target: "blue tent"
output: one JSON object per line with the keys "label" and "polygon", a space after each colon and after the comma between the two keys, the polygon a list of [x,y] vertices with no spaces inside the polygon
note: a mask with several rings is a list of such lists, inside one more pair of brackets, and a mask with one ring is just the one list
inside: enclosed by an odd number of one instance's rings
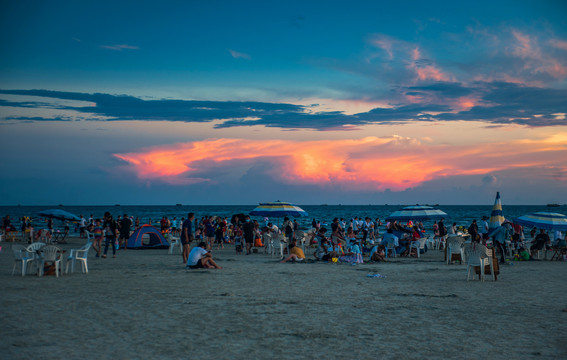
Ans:
{"label": "blue tent", "polygon": [[156,249],[163,248],[169,248],[169,243],[163,236],[158,229],[150,225],[143,225],[131,235],[128,241],[127,246],[128,249],[139,249],[152,248]]}

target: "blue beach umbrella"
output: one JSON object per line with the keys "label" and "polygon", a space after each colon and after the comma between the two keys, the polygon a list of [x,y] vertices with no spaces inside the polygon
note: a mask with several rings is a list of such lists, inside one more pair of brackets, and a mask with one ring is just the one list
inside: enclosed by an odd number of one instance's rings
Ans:
{"label": "blue beach umbrella", "polygon": [[489,222],[489,227],[488,234],[491,235],[504,223],[505,219],[503,215],[501,200],[499,192],[497,192],[494,205],[491,214]]}
{"label": "blue beach umbrella", "polygon": [[60,220],[65,221],[65,220],[72,221],[80,221],[79,217],[69,212],[59,209],[50,209],[39,212],[38,214],[43,217],[51,218]]}
{"label": "blue beach umbrella", "polygon": [[277,202],[261,203],[260,202],[259,206],[250,212],[250,215],[256,216],[275,217],[283,217],[287,216],[298,217],[307,217],[309,214],[299,207],[287,202],[275,201]]}
{"label": "blue beach umbrella", "polygon": [[536,212],[530,214],[521,216],[513,220],[513,222],[521,225],[531,227],[535,227],[540,229],[553,230],[567,230],[567,216],[559,213],[543,212]]}
{"label": "blue beach umbrella", "polygon": [[413,221],[434,220],[441,219],[447,217],[447,213],[429,206],[421,206],[417,205],[415,206],[411,206],[405,207],[399,210],[394,212],[387,217],[385,221],[391,221],[395,220],[400,221],[407,221],[411,220]]}

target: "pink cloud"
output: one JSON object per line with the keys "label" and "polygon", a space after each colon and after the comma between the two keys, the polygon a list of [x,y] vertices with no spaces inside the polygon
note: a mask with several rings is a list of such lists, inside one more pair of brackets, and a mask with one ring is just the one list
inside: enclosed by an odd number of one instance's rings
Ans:
{"label": "pink cloud", "polygon": [[549,44],[554,47],[562,50],[566,50],[567,52],[567,41],[556,39],[551,39],[550,41],[549,39]]}
{"label": "pink cloud", "polygon": [[537,167],[554,167],[556,173],[565,173],[567,169],[567,149],[564,144],[567,134],[537,141],[505,141],[463,146],[442,145],[396,136],[385,138],[369,137],[358,139],[321,140],[313,141],[230,139],[212,139],[152,148],[136,152],[115,155],[141,180],[163,181],[172,184],[187,184],[216,180],[206,175],[212,167],[227,169],[245,166],[261,161],[271,163],[272,167],[268,175],[278,181],[293,184],[311,184],[321,186],[339,184],[346,189],[402,190],[418,186],[428,181],[449,176],[478,175],[509,169]]}

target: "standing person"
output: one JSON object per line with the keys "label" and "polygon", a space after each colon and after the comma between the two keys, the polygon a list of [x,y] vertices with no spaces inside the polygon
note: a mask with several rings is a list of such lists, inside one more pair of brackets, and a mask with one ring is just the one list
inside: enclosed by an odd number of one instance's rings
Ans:
{"label": "standing person", "polygon": [[82,214],[80,216],[79,225],[80,237],[85,237],[86,235],[85,228],[86,230],[86,220]]}
{"label": "standing person", "polygon": [[479,228],[479,232],[481,236],[483,243],[486,243],[486,240],[488,240],[489,225],[487,221],[488,219],[488,217],[487,216],[483,216],[481,222],[481,223],[478,228]]}
{"label": "standing person", "polygon": [[115,244],[117,235],[117,226],[116,221],[114,221],[112,216],[108,211],[104,215],[104,221],[103,226],[105,233],[105,244],[104,253],[101,258],[106,258],[109,245],[111,245],[113,253],[113,258],[117,257],[116,256],[116,248]]}
{"label": "standing person", "polygon": [[441,243],[445,244],[446,237],[447,233],[447,229],[445,225],[444,226],[444,221],[445,220],[441,219],[438,224],[439,231],[439,235],[440,241]]}
{"label": "standing person", "polygon": [[212,251],[212,247],[215,239],[215,222],[214,224],[215,219],[214,217],[210,217],[206,220],[205,225],[206,239],[207,245],[207,249]]}
{"label": "standing person", "polygon": [[119,246],[122,247],[122,245],[125,251],[127,247],[127,243],[130,236],[131,226],[132,226],[132,222],[126,213],[124,216],[120,224],[120,229]]}
{"label": "standing person", "polygon": [[254,242],[255,234],[255,228],[254,223],[250,221],[250,216],[246,215],[245,218],[245,222],[243,226],[243,230],[244,238],[246,245],[246,247],[247,255],[251,254],[251,249]]}
{"label": "standing person", "polygon": [[340,244],[348,245],[348,244],[343,235],[343,230],[337,217],[336,216],[331,224],[332,235],[331,233],[331,240],[333,244],[342,243]]}
{"label": "standing person", "polygon": [[135,222],[135,230],[139,229],[140,227],[140,221],[139,217],[136,217]]}
{"label": "standing person", "polygon": [[287,238],[290,244],[293,241],[294,233],[294,231],[293,224],[287,216],[286,218],[285,216],[284,221],[282,228],[284,229],[286,240]]}
{"label": "standing person", "polygon": [[478,232],[478,226],[476,220],[476,219],[472,221],[472,222],[468,229],[468,233],[470,234],[471,238],[471,242],[480,242],[480,236]]}
{"label": "standing person", "polygon": [[178,221],[176,217],[175,216],[171,222],[171,231],[174,237],[178,235]]}
{"label": "standing person", "polygon": [[500,264],[505,264],[506,244],[506,239],[510,239],[510,228],[508,224],[504,224],[506,225],[502,225],[495,230],[493,237],[495,247],[499,249],[501,256]]}
{"label": "standing person", "polygon": [[183,263],[186,264],[190,253],[190,245],[194,237],[193,228],[194,212],[189,212],[187,220],[183,221],[180,240],[182,245],[182,251]]}
{"label": "standing person", "polygon": [[101,254],[102,247],[103,229],[100,219],[96,219],[95,222],[93,230],[93,234],[94,238],[93,245],[92,245],[96,252],[96,258],[99,258]]}

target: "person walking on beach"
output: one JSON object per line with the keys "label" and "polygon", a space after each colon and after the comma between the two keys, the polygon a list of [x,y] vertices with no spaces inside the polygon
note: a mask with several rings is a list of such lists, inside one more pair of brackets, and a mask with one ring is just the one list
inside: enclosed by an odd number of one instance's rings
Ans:
{"label": "person walking on beach", "polygon": [[116,249],[115,242],[118,240],[116,239],[117,233],[117,225],[112,216],[108,211],[104,215],[104,220],[103,227],[105,231],[105,246],[104,253],[101,258],[106,258],[109,245],[111,245],[113,253],[113,258],[117,257],[116,256]]}
{"label": "person walking on beach", "polygon": [[121,219],[120,229],[119,246],[126,250],[127,246],[127,243],[130,236],[130,232],[132,224],[132,222],[126,213],[124,216],[122,220]]}
{"label": "person walking on beach", "polygon": [[190,253],[190,245],[194,237],[193,229],[193,225],[194,213],[190,212],[187,219],[182,223],[182,227],[180,240],[182,245],[182,251],[183,263],[186,264]]}
{"label": "person walking on beach", "polygon": [[93,231],[94,240],[92,245],[96,252],[96,258],[99,258],[101,254],[102,247],[103,229],[100,219],[96,219]]}
{"label": "person walking on beach", "polygon": [[246,214],[245,218],[245,222],[243,226],[243,230],[244,238],[246,245],[246,247],[247,255],[251,254],[251,249],[253,245],[255,237],[255,228],[254,223],[250,221],[250,216]]}

